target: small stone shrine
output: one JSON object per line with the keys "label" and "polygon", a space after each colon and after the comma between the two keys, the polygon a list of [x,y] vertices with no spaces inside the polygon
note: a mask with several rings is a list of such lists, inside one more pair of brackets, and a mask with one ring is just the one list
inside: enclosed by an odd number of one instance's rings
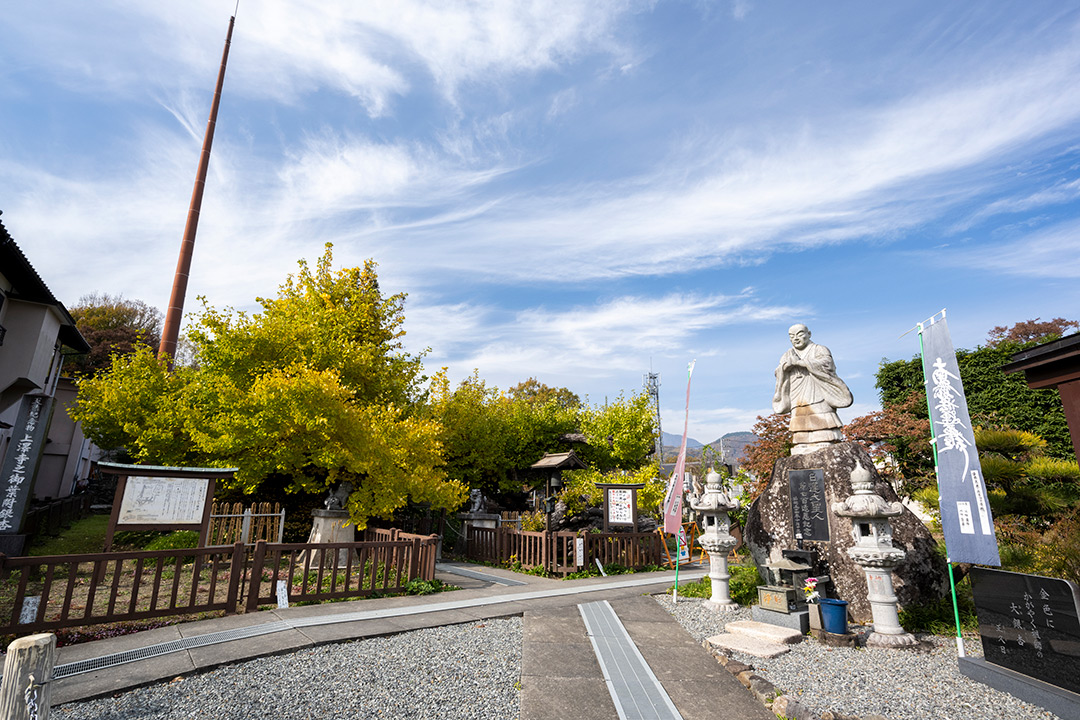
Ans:
{"label": "small stone shrine", "polygon": [[[351,483],[346,482],[335,485],[329,492],[324,502],[324,509],[312,509],[313,524],[307,543],[348,543],[355,542],[355,526],[351,522],[350,516],[345,506],[354,486]],[[336,552],[337,558],[332,562],[324,564],[331,567],[346,567],[349,563],[349,549],[339,548]],[[322,564],[321,550],[311,551],[310,561],[315,568]],[[308,561],[308,551],[304,551],[299,557],[298,563]],[[353,565],[357,566],[358,558],[353,549]]]}

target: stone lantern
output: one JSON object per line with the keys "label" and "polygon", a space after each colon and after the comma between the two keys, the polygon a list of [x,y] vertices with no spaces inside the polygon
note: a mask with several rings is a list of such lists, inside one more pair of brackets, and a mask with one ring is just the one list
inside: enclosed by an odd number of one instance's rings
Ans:
{"label": "stone lantern", "polygon": [[699,498],[692,498],[690,504],[692,509],[698,513],[702,520],[703,531],[698,540],[702,547],[708,552],[710,560],[710,577],[712,592],[711,598],[704,604],[714,610],[738,609],[739,605],[731,600],[729,592],[729,579],[727,555],[737,544],[737,539],[730,534],[730,519],[728,513],[738,507],[737,501],[731,500],[721,488],[721,476],[713,470],[707,474],[704,491]]}
{"label": "stone lantern", "polygon": [[852,524],[852,534],[855,544],[847,551],[852,560],[864,570],[867,579],[868,599],[871,606],[874,630],[866,641],[868,646],[892,648],[916,645],[918,641],[900,625],[897,608],[897,599],[893,590],[892,570],[905,558],[905,552],[892,545],[892,530],[889,518],[898,516],[904,511],[900,502],[889,503],[874,491],[871,475],[861,464],[857,463],[849,478],[854,494],[841,503],[835,503],[832,509],[836,515],[850,517]]}

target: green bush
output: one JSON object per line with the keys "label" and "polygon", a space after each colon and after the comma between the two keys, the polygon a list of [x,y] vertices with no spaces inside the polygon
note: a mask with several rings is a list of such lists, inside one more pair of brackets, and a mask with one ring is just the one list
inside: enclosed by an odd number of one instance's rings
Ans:
{"label": "green bush", "polygon": [[[899,616],[902,627],[910,633],[928,633],[945,636],[956,635],[956,625],[952,597],[946,597],[907,607],[900,611]],[[966,632],[974,632],[978,630],[978,621],[969,588],[965,593],[961,584],[957,589],[961,628]]]}
{"label": "green bush", "polygon": [[461,589],[456,586],[445,584],[440,580],[436,579],[430,581],[417,578],[409,582],[404,585],[405,594],[410,595],[427,595],[452,590]]}
{"label": "green bush", "polygon": [[732,599],[741,605],[748,606],[756,604],[758,599],[757,588],[763,581],[756,566],[736,566],[731,569],[731,578],[729,582],[729,589]]}
{"label": "green bush", "polygon": [[[732,600],[740,605],[748,606],[757,604],[757,587],[763,583],[756,566],[733,566],[729,567],[730,578],[729,583],[729,593]],[[710,578],[707,576],[698,581],[679,586],[679,593],[684,596],[691,597],[710,598],[712,592]],[[675,586],[670,586],[668,592],[672,591]]]}
{"label": "green bush", "polygon": [[155,539],[145,546],[144,550],[151,551],[175,549],[196,548],[198,543],[198,533],[194,531],[177,531]]}

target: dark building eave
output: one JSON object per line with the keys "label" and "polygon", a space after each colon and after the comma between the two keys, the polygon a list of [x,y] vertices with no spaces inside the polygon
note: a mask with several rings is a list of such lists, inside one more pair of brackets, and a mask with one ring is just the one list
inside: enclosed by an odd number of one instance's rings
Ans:
{"label": "dark building eave", "polygon": [[0,220],[0,265],[3,269],[3,273],[13,288],[7,293],[11,299],[54,306],[61,317],[60,341],[66,346],[81,353],[89,352],[91,348],[78,330],[75,321],[68,311],[49,289],[4,226]]}

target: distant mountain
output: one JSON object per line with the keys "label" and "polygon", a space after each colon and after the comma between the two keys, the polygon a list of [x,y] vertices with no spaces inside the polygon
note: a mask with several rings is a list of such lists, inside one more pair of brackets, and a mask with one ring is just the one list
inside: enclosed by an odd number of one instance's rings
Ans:
{"label": "distant mountain", "polygon": [[726,462],[739,465],[743,462],[746,447],[756,442],[760,438],[751,432],[744,431],[728,433],[709,444],[718,453],[723,446],[724,458]]}
{"label": "distant mountain", "polygon": [[[682,438],[681,434],[675,434],[667,432],[663,432],[663,443],[665,448],[672,447],[677,451],[681,443]],[[698,449],[703,447],[703,443],[688,437],[687,440],[687,449]]]}
{"label": "distant mountain", "polygon": [[[723,446],[724,459],[728,464],[740,465],[744,459],[745,447],[757,441],[758,437],[750,432],[744,431],[729,433],[707,444],[717,455]],[[665,460],[673,461],[681,441],[681,435],[664,432]],[[687,459],[700,459],[705,444],[691,438],[687,438]]]}

